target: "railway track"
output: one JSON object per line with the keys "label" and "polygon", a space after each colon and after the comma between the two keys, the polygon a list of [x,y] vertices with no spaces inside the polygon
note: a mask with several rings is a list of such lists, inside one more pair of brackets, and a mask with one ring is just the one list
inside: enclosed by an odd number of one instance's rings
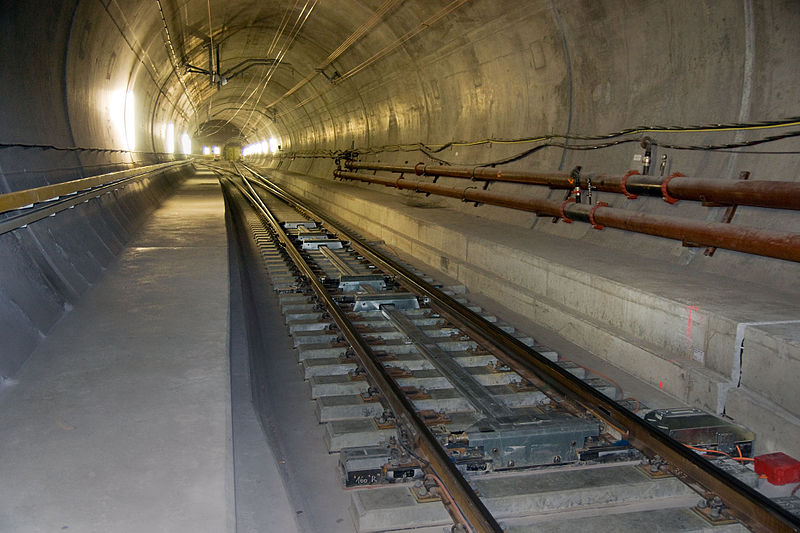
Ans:
{"label": "railway track", "polygon": [[318,215],[247,166],[238,166],[232,171],[217,166],[228,201],[240,206],[241,222],[255,241],[297,351],[321,423],[325,424],[325,443],[330,453],[338,453],[342,486],[351,491],[350,511],[358,532],[397,530],[462,531],[554,531],[581,528],[597,531],[706,531],[798,531],[800,518],[764,497],[740,480],[744,467],[726,457],[713,463],[662,433],[633,412],[645,406],[621,397],[618,388],[470,304],[462,287],[444,287]]}

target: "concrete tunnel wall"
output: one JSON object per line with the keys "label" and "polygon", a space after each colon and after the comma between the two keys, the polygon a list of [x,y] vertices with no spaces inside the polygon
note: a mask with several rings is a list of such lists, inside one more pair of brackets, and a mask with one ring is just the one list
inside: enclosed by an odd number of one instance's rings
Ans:
{"label": "concrete tunnel wall", "polygon": [[[555,1],[470,0],[436,19],[449,2],[396,1],[382,19],[329,66],[290,96],[282,96],[315,68],[378,8],[373,1],[333,0],[318,3],[260,96],[244,99],[261,71],[252,70],[217,90],[203,75],[186,75],[182,63],[205,64],[208,26],[206,3],[196,0],[129,1],[105,0],[28,1],[4,6],[1,13],[0,142],[11,145],[32,144],[83,148],[69,151],[11,146],[0,149],[0,193],[172,158],[166,151],[166,124],[173,123],[175,133],[193,132],[210,119],[230,120],[251,143],[274,137],[283,146],[278,158],[253,156],[255,163],[312,176],[331,187],[332,160],[305,156],[360,147],[363,160],[401,163],[432,162],[420,151],[398,152],[390,145],[533,136],[541,134],[601,134],[643,125],[682,125],[770,120],[798,116],[796,93],[800,83],[800,8],[793,0]],[[637,253],[673,266],[689,280],[718,273],[769,289],[793,292],[800,272],[798,264],[719,250],[712,258],[673,241],[613,230],[595,231],[584,224],[553,224],[527,213],[405,194],[406,204],[455,210],[476,220],[500,221],[560,240]],[[270,55],[270,42],[287,8],[279,2],[211,2],[212,24],[224,64]],[[797,181],[800,162],[795,154],[760,154],[660,149],[669,156],[669,172],[734,180],[742,170],[750,170],[754,179]],[[573,151],[550,147],[502,168],[525,170],[569,170],[579,164],[588,172],[625,173],[642,150],[634,143],[593,151]],[[652,197],[633,201],[606,193],[601,199],[624,209],[713,221],[725,211],[684,201],[672,206]],[[7,269],[0,284],[6,316],[33,323],[31,309],[52,307],[51,296],[33,291],[27,306],[20,306],[15,287],[28,282],[17,267]],[[450,148],[437,155],[455,164],[473,164],[500,159],[528,148],[528,144],[494,144]],[[742,141],[766,135],[770,130],[744,130],[719,133],[648,133],[656,142],[697,145]],[[734,224],[798,232],[800,223],[795,212],[739,207]],[[0,375],[12,373],[35,343],[24,339],[3,354]],[[495,183],[490,190],[559,198],[564,192]],[[800,146],[795,137],[751,149],[796,152]],[[2,243],[3,260],[19,256],[17,232]],[[361,70],[352,71],[386,48],[391,50]],[[57,230],[71,225],[58,217],[49,222]],[[91,249],[92,243],[73,236],[74,246]],[[416,29],[419,33],[396,47],[392,43]],[[54,319],[36,329],[44,335]],[[465,182],[443,179],[439,183],[461,185]],[[301,190],[306,184],[287,178]],[[329,83],[336,74],[347,79]]]}

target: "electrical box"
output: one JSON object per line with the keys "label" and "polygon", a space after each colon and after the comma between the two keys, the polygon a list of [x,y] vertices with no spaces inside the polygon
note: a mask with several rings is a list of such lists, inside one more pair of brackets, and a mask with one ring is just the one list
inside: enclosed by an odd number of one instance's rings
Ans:
{"label": "electrical box", "polygon": [[752,453],[754,434],[745,428],[699,409],[689,408],[659,409],[651,411],[645,415],[644,419],[679,442],[695,447],[720,451],[730,455],[750,457]]}
{"label": "electrical box", "polygon": [[760,475],[766,475],[769,482],[774,485],[782,485],[792,483],[800,482],[800,462],[784,453],[780,452],[756,456],[755,458],[754,465],[755,472]]}
{"label": "electrical box", "polygon": [[593,420],[577,419],[570,416],[550,415],[533,423],[500,428],[472,428],[467,431],[469,446],[481,450],[483,455],[492,461],[495,469],[566,463],[578,460],[578,450],[584,448],[586,439],[590,437],[595,438],[599,435],[599,423]]}

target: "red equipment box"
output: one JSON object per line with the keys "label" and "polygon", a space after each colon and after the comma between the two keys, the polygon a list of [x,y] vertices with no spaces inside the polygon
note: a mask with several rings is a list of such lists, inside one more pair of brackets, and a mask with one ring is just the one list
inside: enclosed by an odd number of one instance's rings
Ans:
{"label": "red equipment box", "polygon": [[755,456],[754,465],[755,472],[761,475],[766,475],[769,482],[774,485],[782,485],[796,482],[800,482],[800,461],[797,460],[781,452]]}

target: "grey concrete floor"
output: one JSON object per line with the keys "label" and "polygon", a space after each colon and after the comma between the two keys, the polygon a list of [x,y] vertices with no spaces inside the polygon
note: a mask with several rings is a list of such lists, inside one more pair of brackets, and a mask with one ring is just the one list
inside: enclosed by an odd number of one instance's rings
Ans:
{"label": "grey concrete floor", "polygon": [[[349,491],[345,491],[337,469],[338,454],[329,454],[324,443],[324,425],[319,424],[315,412],[315,403],[310,397],[295,351],[291,349],[290,342],[276,302],[270,302],[267,306],[271,312],[260,317],[264,322],[268,338],[264,356],[269,358],[269,366],[272,371],[263,380],[268,411],[262,415],[267,441],[278,461],[279,468],[295,514],[298,529],[304,533],[351,533],[354,527],[348,510],[350,499]],[[272,529],[267,531],[282,532],[286,530]]]}
{"label": "grey concrete floor", "polygon": [[[282,466],[287,464],[283,454],[278,459],[268,442],[252,400],[251,379],[244,310],[242,302],[241,281],[237,265],[231,262],[230,323],[230,335],[229,340],[231,383],[232,424],[234,443],[234,461],[236,524],[236,533],[269,533],[273,532],[290,533],[298,531],[297,514],[287,495]],[[230,253],[231,260],[236,262],[236,253]]]}
{"label": "grey concrete floor", "polygon": [[[247,340],[251,363],[249,370],[256,389],[255,407],[270,451],[274,458],[294,519],[294,524],[283,526],[286,514],[281,510],[282,497],[270,502],[268,508],[257,508],[258,502],[264,499],[263,493],[246,492],[252,482],[241,478],[237,469],[237,523],[240,528],[263,527],[263,517],[269,519],[268,528],[260,531],[277,532],[296,530],[306,533],[352,533],[354,526],[349,514],[350,492],[342,489],[341,475],[338,469],[338,454],[329,454],[324,442],[325,426],[318,422],[314,402],[310,397],[309,390],[278,304],[278,297],[265,276],[261,257],[252,255],[252,250],[241,256],[246,268],[241,277],[242,287],[237,291],[237,276],[232,268],[231,314],[232,332],[232,361],[236,383],[240,350],[233,349],[239,335],[235,333],[240,323],[247,323]],[[236,393],[234,399],[234,412],[238,411]],[[240,296],[244,297],[238,309],[236,303]],[[248,233],[241,238],[250,239]]]}
{"label": "grey concrete floor", "polygon": [[228,259],[222,200],[218,183],[208,174],[189,179],[151,218],[99,282],[41,344],[17,376],[15,384],[5,386],[0,397],[0,531],[79,531],[84,532],[233,531],[234,519],[228,335]]}

